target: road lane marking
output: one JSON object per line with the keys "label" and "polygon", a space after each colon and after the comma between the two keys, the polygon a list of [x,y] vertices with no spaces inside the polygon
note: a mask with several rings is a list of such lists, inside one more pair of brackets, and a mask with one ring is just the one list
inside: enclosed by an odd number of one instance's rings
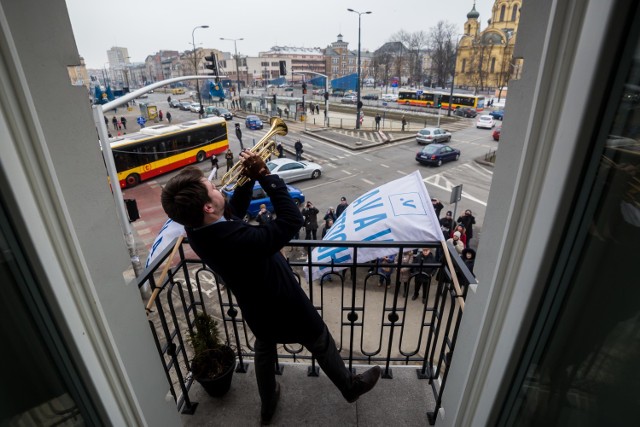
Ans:
{"label": "road lane marking", "polygon": [[[450,191],[456,185],[445,177],[439,174],[422,179],[425,183],[445,191]],[[472,196],[464,191],[463,191],[460,197],[462,197],[480,204],[486,207],[488,205],[483,201]]]}
{"label": "road lane marking", "polygon": [[343,172],[349,175],[352,175],[352,173],[348,172],[350,171],[344,170],[343,171]]}
{"label": "road lane marking", "polygon": [[374,185],[374,182],[371,181],[364,178],[361,178],[361,180],[370,185]]}
{"label": "road lane marking", "polygon": [[380,164],[380,166],[387,168],[389,168],[389,166],[385,164]]}

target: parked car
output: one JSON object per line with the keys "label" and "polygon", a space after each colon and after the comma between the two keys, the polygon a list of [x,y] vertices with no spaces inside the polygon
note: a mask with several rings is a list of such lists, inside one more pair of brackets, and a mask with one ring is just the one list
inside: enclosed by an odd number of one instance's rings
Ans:
{"label": "parked car", "polygon": [[189,110],[194,113],[199,113],[201,108],[201,104],[197,102],[193,102],[195,103],[191,103],[189,107]]}
{"label": "parked car", "polygon": [[391,102],[397,101],[398,97],[396,94],[382,94],[380,98],[382,101]]}
{"label": "parked car", "polygon": [[499,141],[501,132],[501,125],[494,130],[492,135],[494,140],[497,141]]}
{"label": "parked car", "polygon": [[293,92],[294,89],[291,87],[286,87],[284,90],[284,92]]}
{"label": "parked car", "polygon": [[462,107],[454,110],[453,114],[457,116],[459,116],[467,118],[474,118],[477,116],[477,112],[475,109],[467,107]]}
{"label": "parked car", "polygon": [[482,128],[491,129],[495,126],[495,122],[492,116],[488,115],[483,115],[479,116],[475,126],[478,128]]}
{"label": "parked car", "polygon": [[191,103],[189,102],[185,102],[183,101],[179,103],[179,109],[185,111],[189,111]]}
{"label": "parked car", "polygon": [[361,97],[361,98],[365,100],[378,100],[379,98],[377,94],[366,94]]}
{"label": "parked car", "polygon": [[416,135],[416,139],[417,143],[422,144],[426,144],[448,142],[452,139],[452,134],[440,128],[428,127],[419,131]]}
{"label": "parked car", "polygon": [[316,179],[320,177],[322,172],[322,168],[319,164],[307,161],[295,161],[291,159],[283,158],[279,158],[267,162],[267,166],[272,174],[277,174],[287,183],[307,179]]}
{"label": "parked car", "polygon": [[245,120],[245,126],[250,129],[263,129],[263,123],[261,119],[257,116],[253,115],[248,115]]}
{"label": "parked car", "polygon": [[227,120],[231,120],[233,119],[233,115],[228,109],[221,107],[208,106],[205,110],[205,117],[213,117],[211,116],[224,117],[226,121]]}
{"label": "parked car", "polygon": [[447,145],[439,144],[429,144],[416,154],[416,159],[419,163],[423,164],[440,166],[444,163],[450,161],[458,160],[461,154],[460,150],[451,147]]}
{"label": "parked car", "polygon": [[343,96],[341,100],[341,103],[349,104],[353,104],[357,103],[357,96],[354,94],[347,94]]}
{"label": "parked car", "polygon": [[495,120],[503,120],[504,114],[504,110],[496,110],[489,113]]}
{"label": "parked car", "polygon": [[[248,219],[255,218],[260,210],[260,205],[264,203],[266,205],[267,209],[273,212],[273,206],[269,198],[258,182],[256,182],[253,189],[252,199],[248,208],[246,218]],[[305,196],[302,191],[295,187],[287,185],[287,189],[295,204],[299,206],[305,202]],[[228,201],[232,196],[234,192],[233,190],[229,190],[225,187],[221,191]]]}
{"label": "parked car", "polygon": [[172,99],[169,103],[170,107],[173,108],[179,108],[180,106],[180,101],[176,99]]}

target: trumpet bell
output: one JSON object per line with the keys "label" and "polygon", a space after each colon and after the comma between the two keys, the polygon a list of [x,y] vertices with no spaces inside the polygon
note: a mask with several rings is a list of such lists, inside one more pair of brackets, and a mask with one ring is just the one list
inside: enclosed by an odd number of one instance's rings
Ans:
{"label": "trumpet bell", "polygon": [[[270,122],[271,128],[249,151],[256,154],[265,162],[271,155],[277,155],[276,144],[272,137],[275,135],[285,136],[288,132],[288,128],[284,120],[278,117],[271,117]],[[222,186],[232,190],[239,186],[241,186],[250,179],[242,174],[244,170],[242,163],[239,161],[222,177]]]}

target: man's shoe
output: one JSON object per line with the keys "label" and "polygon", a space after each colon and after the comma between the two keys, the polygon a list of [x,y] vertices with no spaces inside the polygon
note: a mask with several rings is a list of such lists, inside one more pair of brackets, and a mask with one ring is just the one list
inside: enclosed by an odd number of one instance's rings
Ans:
{"label": "man's shoe", "polygon": [[343,392],[343,395],[347,401],[347,402],[352,403],[358,400],[359,397],[372,389],[376,384],[381,374],[381,369],[379,366],[375,366],[361,374],[356,375],[352,377],[352,381],[350,389],[346,392]]}
{"label": "man's shoe", "polygon": [[261,425],[269,425],[276,411],[280,395],[280,386],[278,382],[276,382],[276,386],[272,401],[268,405],[262,404],[261,413]]}
{"label": "man's shoe", "polygon": [[415,300],[419,297],[417,295],[413,295],[411,299],[414,300]]}

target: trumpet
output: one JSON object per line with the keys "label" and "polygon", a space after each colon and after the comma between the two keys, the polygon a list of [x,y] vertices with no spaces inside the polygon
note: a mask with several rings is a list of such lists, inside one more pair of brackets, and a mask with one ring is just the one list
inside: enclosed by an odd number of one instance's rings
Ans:
{"label": "trumpet", "polygon": [[[281,118],[277,117],[271,117],[270,122],[271,128],[267,133],[256,145],[249,149],[249,151],[258,155],[265,162],[271,155],[277,155],[276,144],[272,137],[277,134],[283,136],[287,134],[288,130],[287,126]],[[250,179],[242,174],[244,170],[242,163],[238,161],[223,177],[221,182],[223,187],[232,190],[239,186],[241,186]]]}

